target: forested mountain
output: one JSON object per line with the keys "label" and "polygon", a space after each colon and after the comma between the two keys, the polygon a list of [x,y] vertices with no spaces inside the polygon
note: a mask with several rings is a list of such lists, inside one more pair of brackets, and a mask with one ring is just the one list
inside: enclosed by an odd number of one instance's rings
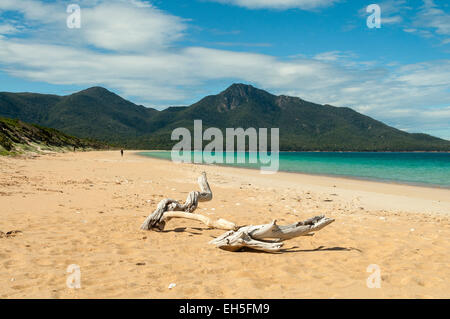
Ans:
{"label": "forested mountain", "polygon": [[0,93],[0,115],[58,129],[66,133],[85,138],[91,138],[136,149],[169,149],[177,142],[169,140],[172,130],[178,127],[185,127],[192,130],[195,118],[203,120],[203,128],[214,127],[222,128],[225,136],[225,128],[280,128],[280,149],[288,151],[318,150],[323,151],[450,151],[450,141],[441,139],[424,134],[412,134],[396,129],[346,107],[337,107],[312,103],[296,97],[278,96],[245,84],[233,84],[226,90],[216,95],[207,96],[195,104],[185,107],[171,107],[161,111],[134,104],[101,87],[95,87],[66,96],[47,95],[30,93]]}

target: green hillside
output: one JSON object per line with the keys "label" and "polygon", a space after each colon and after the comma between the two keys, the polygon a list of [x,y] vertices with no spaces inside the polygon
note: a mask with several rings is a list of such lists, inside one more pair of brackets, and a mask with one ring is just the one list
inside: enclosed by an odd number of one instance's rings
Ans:
{"label": "green hillside", "polygon": [[211,127],[226,128],[248,127],[261,128],[280,128],[280,150],[291,151],[308,151],[312,150],[329,151],[450,151],[450,141],[441,139],[424,134],[412,134],[393,128],[349,108],[315,104],[296,97],[276,96],[248,85],[234,84],[218,95],[208,96],[188,107],[172,107],[161,111],[134,104],[103,88],[95,87],[67,96],[61,96],[24,93],[0,93],[0,115],[19,119],[59,129],[67,133],[86,138],[93,138],[107,142],[120,144],[128,148],[145,149],[169,149],[177,142],[169,140],[172,130],[178,127],[185,127],[192,130],[194,119],[203,119],[203,128]]}
{"label": "green hillside", "polygon": [[48,128],[37,125],[28,124],[21,121],[0,117],[0,155],[11,155],[29,152],[34,152],[39,153],[47,151],[60,151],[77,149],[78,150],[103,149],[108,147],[105,144],[90,140],[82,139],[67,135],[52,128]]}

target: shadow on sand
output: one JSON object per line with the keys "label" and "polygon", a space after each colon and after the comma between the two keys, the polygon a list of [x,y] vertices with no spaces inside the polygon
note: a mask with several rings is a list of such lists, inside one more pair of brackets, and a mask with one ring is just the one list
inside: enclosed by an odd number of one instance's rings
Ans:
{"label": "shadow on sand", "polygon": [[337,251],[353,251],[362,252],[360,249],[352,247],[330,247],[320,246],[314,249],[297,249],[300,247],[295,246],[294,247],[286,248],[276,252],[267,252],[259,250],[257,250],[246,247],[238,251],[238,252],[259,253],[279,254],[292,253],[297,253],[316,252]]}
{"label": "shadow on sand", "polygon": [[[260,253],[280,254],[289,253],[296,253],[319,252],[323,252],[336,251],[340,252],[344,251],[348,252],[349,251],[353,251],[362,252],[360,249],[352,247],[330,247],[320,246],[316,248],[312,249],[301,249],[297,246],[283,249],[277,252],[267,252],[259,250],[252,249],[247,247],[245,247],[237,252]],[[174,229],[161,231],[164,233],[168,233],[173,232],[181,233],[185,232],[194,235],[202,235],[201,231],[209,230],[209,228],[191,227],[187,231],[187,227],[179,227]],[[216,238],[213,236],[209,236],[213,239]],[[196,232],[190,230],[200,231]]]}

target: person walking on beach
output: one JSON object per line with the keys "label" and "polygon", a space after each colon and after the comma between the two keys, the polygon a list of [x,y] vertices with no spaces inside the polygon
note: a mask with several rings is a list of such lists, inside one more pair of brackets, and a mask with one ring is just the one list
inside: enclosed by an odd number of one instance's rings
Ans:
{"label": "person walking on beach", "polygon": [[121,157],[123,157],[123,153],[124,153],[123,149],[121,149]]}

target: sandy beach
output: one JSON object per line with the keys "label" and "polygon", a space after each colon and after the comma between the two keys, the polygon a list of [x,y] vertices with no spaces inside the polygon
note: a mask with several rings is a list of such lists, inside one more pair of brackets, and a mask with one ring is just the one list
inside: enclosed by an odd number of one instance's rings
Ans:
{"label": "sandy beach", "polygon": [[[127,151],[122,159],[118,151],[39,155],[34,158],[18,158],[0,157],[0,232],[0,283],[0,298],[450,298],[450,292],[450,217],[450,190],[290,173],[263,175],[257,170],[176,163],[148,158]],[[169,197],[183,201],[189,192],[198,189],[197,176],[206,171],[214,196],[212,201],[200,204],[196,212],[212,218],[224,218],[240,225],[263,224],[276,219],[279,224],[288,224],[322,214],[337,220],[311,237],[299,237],[286,242],[284,251],[275,254],[245,251],[234,253],[218,249],[207,242],[226,231],[208,228],[199,222],[186,220],[170,220],[164,232],[140,231],[139,227],[161,199]],[[68,265],[79,265],[81,272],[81,289],[67,288]],[[369,288],[366,282],[370,274],[366,269],[373,264],[378,265],[381,273],[381,288]],[[177,285],[171,289],[167,288],[173,283]]]}

